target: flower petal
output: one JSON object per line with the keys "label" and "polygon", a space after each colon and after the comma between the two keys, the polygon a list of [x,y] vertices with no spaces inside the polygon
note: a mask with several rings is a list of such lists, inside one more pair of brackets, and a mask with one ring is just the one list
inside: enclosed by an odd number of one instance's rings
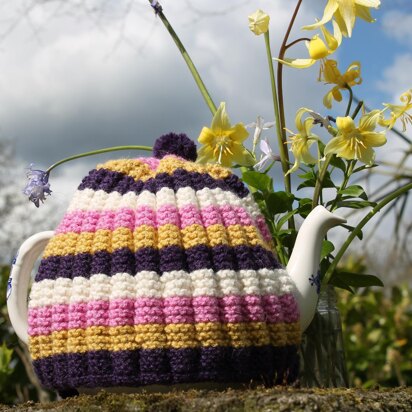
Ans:
{"label": "flower petal", "polygon": [[344,22],[348,33],[348,37],[351,37],[352,32],[352,28],[354,27],[356,16],[355,4],[354,4],[353,0],[341,0],[339,3],[339,11]]}
{"label": "flower petal", "polygon": [[379,110],[374,110],[362,116],[359,122],[359,129],[362,131],[373,131],[376,127],[379,120],[382,115],[381,111]]}
{"label": "flower petal", "polygon": [[352,131],[356,128],[355,124],[353,120],[350,116],[345,116],[347,117],[337,117],[336,120],[336,124],[339,130],[340,130],[345,133],[348,133]]}
{"label": "flower petal", "polygon": [[332,90],[328,91],[323,98],[323,104],[327,109],[331,109],[332,107]]}
{"label": "flower petal", "polygon": [[313,164],[317,162],[317,159],[313,157],[309,150],[309,147],[312,145],[313,141],[309,141],[308,144],[303,146],[301,152],[301,158],[304,164]]}
{"label": "flower petal", "polygon": [[375,153],[373,149],[369,147],[363,148],[362,146],[360,149],[360,153],[359,160],[366,164],[373,164],[375,157]]}
{"label": "flower petal", "polygon": [[230,121],[226,111],[225,102],[221,102],[220,105],[213,118],[212,121],[210,129],[214,132],[221,132],[219,131],[230,129],[231,127]]}
{"label": "flower petal", "polygon": [[242,143],[249,135],[249,133],[243,124],[244,123],[239,123],[234,126],[225,132],[230,139],[235,142],[240,143]]}
{"label": "flower petal", "polygon": [[312,59],[319,60],[329,55],[329,50],[323,40],[317,35],[315,35],[309,42],[308,48],[309,54]]}
{"label": "flower petal", "polygon": [[260,171],[264,170],[266,165],[270,159],[270,156],[263,156],[261,160],[253,166],[255,170]]}
{"label": "flower petal", "polygon": [[308,30],[312,30],[318,28],[322,25],[325,24],[331,20],[334,14],[338,7],[338,2],[335,0],[329,0],[326,6],[325,7],[323,16],[321,20],[314,24],[302,27],[302,29]]}
{"label": "flower petal", "polygon": [[272,150],[270,146],[267,141],[268,140],[262,139],[260,142],[260,149],[265,155],[269,155],[272,154]]}
{"label": "flower petal", "polygon": [[359,5],[371,8],[379,8],[380,4],[381,4],[380,0],[355,0],[355,3]]}
{"label": "flower petal", "polygon": [[294,59],[286,58],[283,60],[275,58],[273,59],[281,63],[290,67],[297,68],[301,69],[310,67],[316,63],[316,59]]}
{"label": "flower petal", "polygon": [[198,155],[197,162],[202,163],[206,163],[213,160],[218,160],[214,158],[213,151],[213,149],[209,146],[202,146],[198,151]]}
{"label": "flower petal", "polygon": [[355,7],[357,16],[365,21],[370,23],[375,22],[375,19],[371,16],[369,8],[356,4]]}
{"label": "flower petal", "polygon": [[338,9],[335,13],[334,16],[334,20],[338,26],[342,35],[348,37],[348,33],[345,22],[342,17]]}
{"label": "flower petal", "polygon": [[314,120],[313,117],[309,117],[305,119],[303,125],[304,132],[306,137],[310,135],[311,133],[311,128],[312,130]]}
{"label": "flower petal", "polygon": [[385,132],[369,132],[365,133],[361,133],[365,146],[376,147],[383,146],[387,141],[385,134]]}
{"label": "flower petal", "polygon": [[[345,150],[347,145],[348,145],[348,139],[341,135],[339,137],[339,135],[336,137],[331,139],[326,145],[324,150],[324,154],[327,155],[331,154],[335,154],[339,156],[341,152]],[[350,157],[352,159],[353,157],[354,156]]]}
{"label": "flower petal", "polygon": [[200,143],[204,145],[209,145],[213,144],[213,143],[216,138],[216,137],[212,130],[207,127],[203,127],[200,134],[198,139],[199,143]]}

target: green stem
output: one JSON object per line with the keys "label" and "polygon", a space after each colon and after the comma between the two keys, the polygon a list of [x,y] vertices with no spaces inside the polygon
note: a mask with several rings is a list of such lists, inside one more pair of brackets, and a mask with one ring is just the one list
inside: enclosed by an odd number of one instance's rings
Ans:
{"label": "green stem", "polygon": [[321,169],[319,173],[319,176],[316,182],[312,203],[312,209],[313,209],[318,205],[320,194],[322,189],[323,181],[325,177],[329,164],[332,158],[333,154],[328,154],[330,155],[327,155]]}
{"label": "green stem", "polygon": [[286,175],[289,167],[288,164],[287,148],[282,139],[282,131],[280,117],[278,98],[276,87],[275,77],[274,72],[272,55],[270,45],[269,35],[269,31],[264,33],[269,69],[271,84],[273,103],[275,115],[277,136],[280,156],[284,178],[284,183],[286,191],[290,192],[291,189],[290,184],[289,175]]}
{"label": "green stem", "polygon": [[[341,185],[338,190],[338,191],[339,192],[345,189],[347,185],[351,175],[353,171],[353,169],[356,163],[356,160],[352,160],[354,161],[349,161],[349,164],[345,174],[344,179]],[[340,199],[341,197],[342,196],[338,193],[332,204],[330,210],[331,212],[334,211],[337,203]]]}
{"label": "green stem", "polygon": [[188,53],[173,28],[164,14],[162,10],[158,10],[157,14],[166,28],[173,39],[188,67],[202,95],[213,116],[216,113],[217,109],[205,85],[202,80],[200,75],[195,66]]}
{"label": "green stem", "polygon": [[348,105],[346,111],[345,116],[349,116],[350,111],[353,99],[353,92],[351,87],[350,86],[346,86],[346,88],[349,92],[349,98]]}
{"label": "green stem", "polygon": [[326,272],[323,280],[323,284],[326,285],[328,284],[340,260],[355,237],[359,235],[362,229],[382,208],[395,199],[408,191],[412,189],[412,183],[410,183],[392,192],[388,195],[373,208],[360,222],[351,233],[338,252],[335,257],[332,263]]}
{"label": "green stem", "polygon": [[118,146],[101,149],[87,152],[80,154],[74,155],[63,159],[55,163],[46,170],[47,175],[55,168],[60,165],[69,161],[89,156],[110,152],[114,151],[127,150],[140,150],[151,151],[154,149],[148,146],[128,145],[130,146]]}

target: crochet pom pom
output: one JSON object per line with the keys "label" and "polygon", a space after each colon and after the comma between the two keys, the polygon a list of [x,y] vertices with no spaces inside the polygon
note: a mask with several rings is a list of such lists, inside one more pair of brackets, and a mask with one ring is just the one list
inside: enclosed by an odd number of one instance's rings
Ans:
{"label": "crochet pom pom", "polygon": [[162,136],[157,139],[154,145],[153,149],[153,153],[154,157],[160,159],[169,154],[173,154],[183,158],[190,161],[195,161],[197,158],[197,152],[195,143],[185,134],[180,134],[170,133]]}

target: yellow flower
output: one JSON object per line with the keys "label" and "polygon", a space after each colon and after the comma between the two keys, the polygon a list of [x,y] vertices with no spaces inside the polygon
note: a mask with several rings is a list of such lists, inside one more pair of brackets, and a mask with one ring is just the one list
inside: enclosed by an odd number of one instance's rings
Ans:
{"label": "yellow flower", "polygon": [[322,65],[325,58],[335,52],[341,43],[342,37],[336,23],[334,23],[334,32],[333,36],[323,25],[320,26],[325,42],[317,35],[313,36],[309,42],[306,42],[310,58],[308,59],[295,59],[285,58],[284,60],[274,59],[288,66],[301,69],[310,67],[320,60]]}
{"label": "yellow flower", "polygon": [[198,152],[199,158],[199,162],[204,163],[209,161],[213,161],[227,167],[231,166],[233,162],[242,165],[252,165],[254,161],[251,155],[242,144],[249,134],[242,122],[232,127],[230,123],[229,118],[226,112],[225,103],[221,103],[212,120],[210,128],[204,126],[199,136],[198,141],[203,145]]}
{"label": "yellow flower", "polygon": [[323,103],[327,108],[331,109],[332,105],[332,99],[333,99],[339,102],[343,99],[340,90],[357,85],[362,83],[362,79],[360,76],[360,69],[361,67],[360,62],[353,62],[342,75],[337,66],[337,62],[334,60],[325,60],[324,63],[321,75],[321,80],[328,84],[335,84],[335,86],[324,96]]}
{"label": "yellow flower", "polygon": [[270,16],[263,12],[262,10],[258,9],[257,11],[249,16],[248,15],[249,23],[249,27],[252,32],[256,35],[260,35],[267,32],[268,31]]}
{"label": "yellow flower", "polygon": [[367,164],[373,164],[375,153],[372,147],[379,147],[386,143],[385,131],[375,133],[375,129],[383,113],[379,110],[374,110],[363,115],[360,119],[358,127],[356,127],[354,121],[350,116],[342,117],[337,117],[336,122],[338,130],[337,136],[330,140],[326,146],[324,152],[325,155],[333,153],[340,157],[350,160],[355,159],[359,160]]}
{"label": "yellow flower", "polygon": [[302,116],[306,113],[311,112],[305,108],[298,109],[295,119],[295,123],[298,133],[294,134],[291,130],[285,129],[293,135],[289,136],[291,145],[290,152],[291,150],[295,158],[295,162],[292,168],[287,173],[287,174],[295,172],[299,167],[300,163],[311,164],[318,162],[310,153],[309,149],[313,142],[319,139],[318,136],[314,135],[311,131],[314,121],[314,117],[309,117],[302,121]]}
{"label": "yellow flower", "polygon": [[379,8],[380,4],[380,0],[328,0],[321,20],[314,24],[303,27],[304,29],[311,30],[315,29],[328,22],[334,18],[334,19],[338,25],[341,32],[344,36],[351,37],[353,27],[354,27],[356,16],[368,22],[375,22],[370,13],[370,8]]}
{"label": "yellow flower", "polygon": [[386,120],[381,119],[380,124],[389,128],[389,129],[393,128],[397,120],[400,118],[403,126],[402,132],[406,132],[406,123],[412,123],[412,115],[406,112],[412,109],[412,102],[411,104],[412,96],[412,89],[411,89],[401,95],[400,99],[403,105],[395,105],[387,103],[383,104],[386,108],[391,110],[391,115],[390,119]]}

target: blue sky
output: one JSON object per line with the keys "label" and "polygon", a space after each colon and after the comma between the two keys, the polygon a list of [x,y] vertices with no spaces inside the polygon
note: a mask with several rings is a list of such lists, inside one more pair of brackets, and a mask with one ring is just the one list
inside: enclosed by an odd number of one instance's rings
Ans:
{"label": "blue sky", "polygon": [[[408,0],[383,0],[379,10],[373,10],[372,14],[376,19],[376,23],[370,24],[358,19],[354,32],[351,39],[347,40],[340,49],[338,54],[344,68],[354,60],[360,60],[362,64],[362,76],[364,80],[363,84],[357,88],[357,93],[366,95],[368,104],[372,106],[378,107],[381,102],[385,102],[394,97],[388,91],[384,91],[379,88],[378,84],[383,81],[383,74],[386,68],[390,67],[393,63],[397,56],[410,53],[411,49],[411,44],[407,40],[403,42],[394,37],[389,34],[389,28],[385,28],[385,18],[393,12],[401,12],[405,17],[412,14],[412,3]],[[412,26],[409,31],[409,37],[412,30]],[[409,86],[412,87],[412,80]],[[405,71],[409,70],[405,66]]]}

